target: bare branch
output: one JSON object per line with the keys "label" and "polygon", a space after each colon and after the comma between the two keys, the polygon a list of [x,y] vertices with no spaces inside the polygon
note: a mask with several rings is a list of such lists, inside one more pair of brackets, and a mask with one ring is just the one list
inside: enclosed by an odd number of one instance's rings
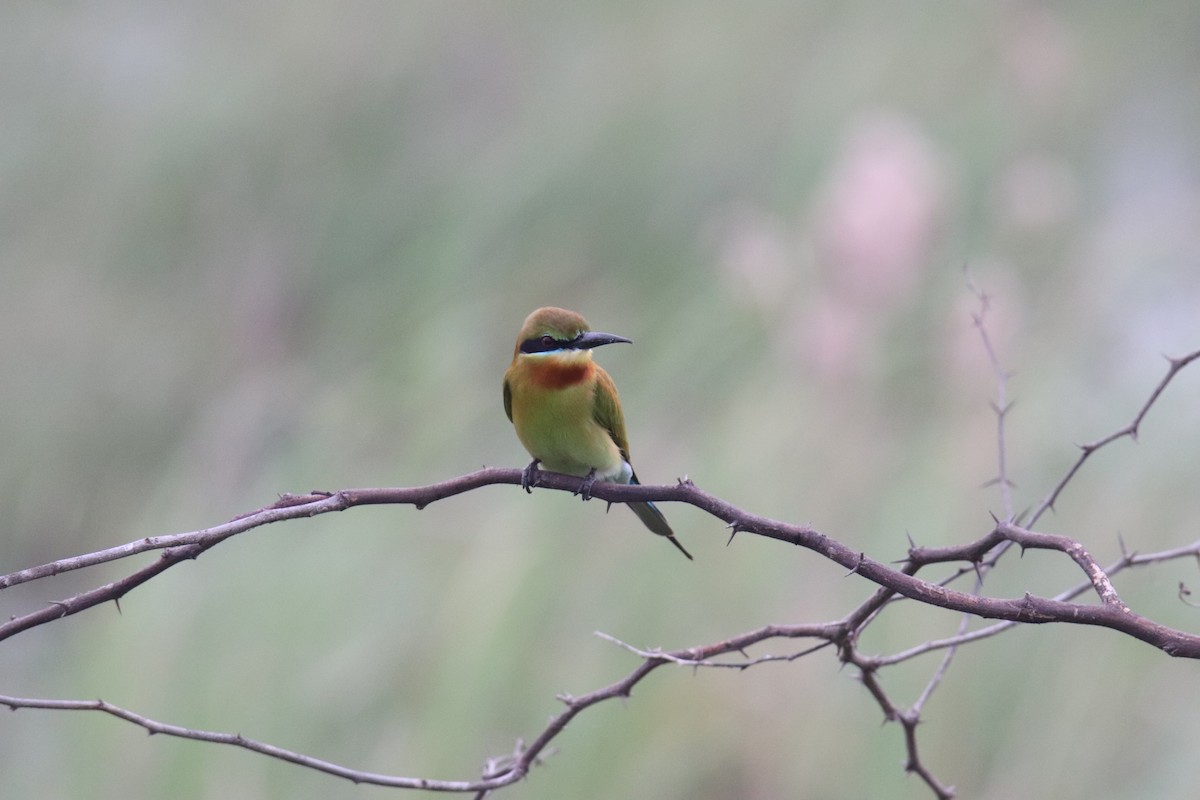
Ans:
{"label": "bare branch", "polygon": [[1104,604],[1114,606],[1124,611],[1128,611],[1127,607],[1123,604],[1104,569],[1097,563],[1080,542],[1066,536],[1036,532],[1007,523],[1000,523],[996,530],[1007,539],[1019,545],[1023,548],[1050,549],[1061,551],[1071,557],[1083,570]]}
{"label": "bare branch", "polygon": [[906,771],[916,773],[929,786],[939,800],[952,800],[955,796],[955,790],[953,786],[947,786],[941,783],[928,769],[920,759],[916,732],[917,726],[920,721],[919,714],[904,714],[901,719],[905,735],[906,749],[908,756],[905,766]]}
{"label": "bare branch", "polygon": [[[980,597],[925,581],[874,559],[808,526],[792,524],[744,511],[704,491],[689,481],[667,486],[595,483],[591,496],[614,502],[647,501],[688,503],[726,522],[735,522],[740,530],[806,548],[885,588],[921,602],[982,617],[1036,623],[1058,622],[1102,626],[1125,633],[1177,657],[1200,658],[1200,636],[1172,629],[1113,606],[1083,606],[1030,595],[1017,599]],[[356,506],[391,503],[423,507],[431,502],[490,484],[519,484],[521,471],[514,468],[487,468],[443,482],[414,488],[350,489],[326,495],[283,498],[291,505],[264,509],[237,520],[239,532],[277,521],[343,510]],[[138,585],[182,560],[190,559],[233,534],[222,525],[208,538],[201,538],[194,544],[165,551],[160,561],[118,581],[53,604],[48,607],[0,625],[0,639],[120,597]],[[540,486],[561,491],[578,491],[582,479],[543,471],[540,475]]]}
{"label": "bare branch", "polygon": [[[962,642],[955,642],[947,647],[943,658],[924,689],[912,706],[912,713],[918,716],[943,679],[958,649]],[[967,614],[963,614],[957,630],[956,636],[961,637],[965,635],[969,626],[971,617]],[[982,579],[978,579],[974,590],[978,593],[982,587]]]}
{"label": "bare branch", "polygon": [[68,700],[25,698],[0,695],[0,705],[6,705],[12,710],[27,708],[81,711],[99,711],[142,727],[150,733],[233,746],[343,778],[354,782],[401,788],[448,792],[485,791],[510,784],[522,778],[529,762],[526,751],[514,766],[498,776],[475,781],[450,781],[394,776],[356,770],[245,737],[240,734],[206,731],[160,722],[102,700]]}
{"label": "bare branch", "polygon": [[969,288],[975,293],[980,303],[980,311],[972,316],[974,325],[978,331],[990,365],[996,377],[997,396],[992,406],[996,416],[997,451],[998,471],[997,477],[991,482],[999,485],[1005,520],[1013,521],[1012,484],[1008,476],[1006,434],[1006,417],[1012,405],[1007,398],[1007,385],[1009,374],[1002,366],[993,346],[985,322],[990,306],[990,297],[984,292],[969,284]]}
{"label": "bare branch", "polygon": [[[1166,627],[1135,613],[1122,602],[1110,577],[1125,568],[1185,557],[1200,558],[1200,542],[1143,556],[1122,550],[1122,558],[1105,570],[1074,538],[1032,530],[1038,518],[1051,507],[1091,454],[1126,435],[1135,439],[1142,420],[1177,372],[1200,357],[1200,351],[1170,361],[1170,368],[1129,425],[1082,448],[1082,454],[1022,527],[1013,516],[1005,443],[1007,379],[982,323],[988,300],[980,294],[983,310],[975,319],[997,379],[998,478],[1005,514],[986,535],[966,544],[937,548],[911,547],[898,570],[809,526],[791,524],[744,511],[682,479],[674,486],[595,484],[590,494],[608,502],[654,501],[687,503],[724,522],[734,532],[747,532],[807,549],[878,585],[872,595],[838,622],[807,625],[771,625],[715,643],[673,651],[639,649],[607,634],[597,634],[641,658],[639,665],[617,682],[579,697],[559,696],[565,706],[527,746],[519,741],[512,754],[489,760],[479,780],[449,781],[386,775],[356,770],[233,734],[199,730],[159,722],[101,700],[57,700],[0,696],[0,705],[18,708],[99,711],[156,733],[235,746],[354,781],[402,788],[474,793],[479,798],[523,778],[551,750],[550,744],[577,714],[597,703],[628,695],[650,672],[664,665],[743,670],[764,663],[794,660],[834,644],[842,662],[858,666],[861,680],[889,720],[899,721],[905,730],[908,770],[919,775],[939,798],[953,798],[954,790],[938,781],[919,758],[916,734],[922,710],[946,674],[958,646],[1004,632],[1018,622],[1084,624],[1117,630],[1177,657],[1200,658],[1200,636]],[[120,546],[60,560],[0,576],[0,590],[53,575],[155,551],[160,557],[123,578],[65,599],[0,625],[0,640],[122,596],[149,579],[231,537],[271,523],[345,510],[359,505],[408,504],[420,509],[435,501],[494,484],[521,485],[520,469],[487,468],[448,480],[420,487],[355,489],[281,496],[277,502],[212,528],[140,539]],[[1063,552],[1083,570],[1088,580],[1054,597],[991,598],[979,595],[983,575],[1012,544]],[[908,598],[964,614],[955,635],[884,657],[866,657],[857,650],[857,637],[890,603]],[[888,695],[878,677],[879,669],[941,648],[947,652],[910,709],[902,710]],[[748,655],[747,649],[775,638],[819,640],[809,648],[785,654]],[[578,492],[583,481],[577,477],[541,472],[538,485],[551,490]],[[960,570],[936,583],[916,576],[927,565],[965,561]],[[973,573],[977,576],[973,593],[948,588],[960,577]],[[1070,602],[1090,588],[1100,597],[1100,605]],[[978,630],[968,631],[971,616],[1000,621]],[[1180,597],[1187,603],[1190,592],[1181,584]]]}
{"label": "bare branch", "polygon": [[1167,372],[1128,425],[1100,439],[1081,446],[1081,452],[1078,458],[1058,483],[1036,508],[1030,517],[1028,525],[1035,525],[1045,511],[1052,509],[1056,501],[1078,471],[1093,453],[1119,439],[1129,437],[1136,440],[1141,424],[1149,411],[1178,372],[1200,357],[1200,349],[1179,358],[1167,358],[1169,365]]}
{"label": "bare branch", "polygon": [[[1003,621],[982,628],[943,639],[929,641],[889,656],[876,657],[870,663],[881,667],[899,663],[930,652],[991,637],[1015,626],[1015,622]],[[1189,557],[1200,559],[1200,539],[1190,545],[1147,554],[1125,554],[1122,558],[1102,570],[1110,577],[1128,568],[1149,565]],[[1095,587],[1090,578],[1054,596],[1054,600],[1070,600]]]}
{"label": "bare branch", "polygon": [[[846,635],[847,626],[842,622],[811,625],[777,625],[767,626],[715,644],[675,651],[647,650],[635,647],[611,635],[596,630],[595,635],[647,660],[662,660],[682,666],[743,670],[763,663],[795,661],[839,641]],[[772,638],[819,638],[825,641],[806,649],[785,655],[766,654],[751,658],[746,652],[746,648]],[[714,656],[734,653],[739,653],[743,658],[737,661],[713,661]]]}

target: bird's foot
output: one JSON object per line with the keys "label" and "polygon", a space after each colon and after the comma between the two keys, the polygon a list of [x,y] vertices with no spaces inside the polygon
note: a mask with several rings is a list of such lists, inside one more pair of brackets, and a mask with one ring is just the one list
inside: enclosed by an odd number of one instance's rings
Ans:
{"label": "bird's foot", "polygon": [[537,484],[539,479],[539,471],[538,467],[540,459],[535,458],[523,469],[521,480],[521,486],[527,493],[531,493],[531,488]]}
{"label": "bird's foot", "polygon": [[591,499],[591,491],[593,486],[597,479],[596,469],[592,468],[584,478],[579,488],[572,494],[580,495],[585,502]]}

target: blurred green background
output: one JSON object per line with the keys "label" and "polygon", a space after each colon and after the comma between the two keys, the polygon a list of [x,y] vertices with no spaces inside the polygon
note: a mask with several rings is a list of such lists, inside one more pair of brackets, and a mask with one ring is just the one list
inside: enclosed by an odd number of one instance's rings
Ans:
{"label": "blurred green background", "polygon": [[[683,477],[751,511],[812,525],[883,560],[901,558],[907,543],[956,543],[985,533],[996,510],[993,377],[971,322],[970,280],[994,297],[988,326],[1012,377],[1009,455],[1018,508],[1037,503],[1087,442],[1126,424],[1173,356],[1200,347],[1200,13],[1197,3],[781,3],[128,3],[6,3],[0,11],[0,376],[0,573],[156,534],[214,525],[290,491],[430,483],[486,465],[522,466],[527,459],[501,409],[500,383],[521,319],[539,304],[565,305],[637,343],[598,354],[622,390],[635,463],[647,483]],[[0,693],[103,699],[176,724],[242,733],[363,770],[466,779],[558,712],[555,692],[583,693],[622,677],[637,661],[592,631],[647,647],[691,647],[770,623],[834,620],[867,596],[872,587],[808,553],[726,530],[690,507],[665,508],[695,564],[643,530],[628,512],[558,494],[491,487],[425,508],[378,507],[258,529],[169,572],[112,605],[22,634],[0,646]],[[926,798],[929,790],[902,771],[902,737],[848,672],[828,653],[742,672],[660,669],[629,700],[589,710],[558,740],[559,753],[503,798]],[[1032,626],[964,649],[927,709],[920,742],[928,767],[967,798],[1192,796],[1200,779],[1197,669],[1112,632]],[[375,798],[393,795],[226,748],[165,739],[95,714],[0,713],[0,775],[11,798]],[[1200,368],[1180,376],[1132,443],[1121,441],[1089,464],[1041,527],[1078,536],[1100,558],[1185,544],[1199,535]],[[1200,630],[1200,617],[1175,598],[1178,581],[1200,584],[1193,561],[1122,575],[1116,584],[1135,608],[1169,625]],[[887,653],[954,631],[957,616],[904,604],[883,615],[862,646]],[[1061,558],[1034,552],[991,575],[990,593],[1055,592],[1079,579]],[[5,591],[0,613],[18,614],[127,573],[121,562]],[[911,703],[938,662],[929,656],[884,675],[898,702]]]}

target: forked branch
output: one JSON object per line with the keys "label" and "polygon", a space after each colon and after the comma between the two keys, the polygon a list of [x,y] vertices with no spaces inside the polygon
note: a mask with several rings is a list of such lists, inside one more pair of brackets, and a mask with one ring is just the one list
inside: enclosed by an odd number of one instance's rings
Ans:
{"label": "forked branch", "polygon": [[[54,700],[0,695],[0,706],[102,712],[160,734],[231,745],[355,781],[402,788],[483,794],[520,780],[547,752],[550,744],[575,716],[593,705],[617,697],[627,697],[646,676],[663,665],[744,669],[768,662],[793,660],[833,644],[844,661],[855,664],[887,717],[904,725],[911,769],[940,797],[953,797],[953,789],[940,783],[917,757],[915,732],[922,706],[940,679],[955,647],[999,633],[1018,622],[1095,625],[1119,631],[1177,657],[1200,658],[1200,636],[1164,626],[1133,612],[1118,596],[1109,576],[1120,569],[1178,558],[1200,558],[1200,542],[1146,556],[1127,554],[1105,571],[1076,539],[1032,529],[1038,518],[1051,507],[1091,454],[1121,438],[1135,436],[1143,419],[1176,373],[1200,357],[1198,351],[1171,361],[1168,372],[1128,426],[1083,447],[1081,456],[1022,527],[1006,518],[974,542],[943,548],[911,547],[899,569],[877,560],[811,527],[775,520],[742,510],[684,480],[668,486],[595,484],[591,495],[610,502],[648,501],[689,503],[725,523],[728,527],[808,549],[878,586],[870,597],[840,620],[824,624],[768,626],[712,644],[672,651],[644,650],[606,636],[641,659],[639,665],[619,681],[580,697],[560,696],[565,706],[527,746],[518,746],[511,756],[491,760],[480,779],[457,781],[402,777],[356,770],[233,734],[205,731],[159,722],[100,700]],[[212,528],[140,539],[117,547],[60,560],[0,576],[0,590],[62,573],[158,550],[159,558],[122,578],[0,624],[0,640],[109,601],[117,601],[137,586],[231,537],[268,524],[344,510],[363,505],[406,504],[421,509],[433,502],[494,484],[521,485],[520,469],[487,468],[438,483],[410,488],[370,488],[281,496],[277,502]],[[1054,597],[997,598],[980,595],[980,581],[972,594],[948,588],[956,576],[933,583],[916,576],[924,567],[942,563],[966,564],[957,576],[973,571],[999,548],[1009,545],[1062,551],[1084,571],[1086,581]],[[887,657],[867,658],[856,650],[856,637],[897,595],[999,623],[971,632],[963,620],[954,636]],[[892,703],[877,680],[878,669],[938,649],[948,652],[914,707],[904,712]],[[747,649],[773,639],[815,639],[816,644],[784,654],[747,656]],[[542,471],[538,485],[552,490],[578,492],[581,479]],[[1090,587],[1099,596],[1098,605],[1071,602]],[[998,407],[1000,443],[1003,448],[1003,417],[1007,407],[1002,387]],[[1001,456],[1000,478],[1007,507],[1007,467]],[[1005,376],[989,345],[989,354],[1002,386]]]}

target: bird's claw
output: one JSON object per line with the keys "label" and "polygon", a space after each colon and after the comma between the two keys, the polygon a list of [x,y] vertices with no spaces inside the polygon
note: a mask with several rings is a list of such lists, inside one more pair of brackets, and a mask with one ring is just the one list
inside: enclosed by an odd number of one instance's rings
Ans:
{"label": "bird's claw", "polygon": [[521,486],[527,493],[531,493],[531,488],[537,484],[539,479],[538,477],[539,473],[538,465],[541,461],[536,458],[526,466],[522,472],[521,481]]}
{"label": "bird's claw", "polygon": [[597,479],[596,473],[596,469],[593,468],[584,478],[579,488],[572,494],[580,495],[585,502],[591,499],[591,491],[593,486]]}

